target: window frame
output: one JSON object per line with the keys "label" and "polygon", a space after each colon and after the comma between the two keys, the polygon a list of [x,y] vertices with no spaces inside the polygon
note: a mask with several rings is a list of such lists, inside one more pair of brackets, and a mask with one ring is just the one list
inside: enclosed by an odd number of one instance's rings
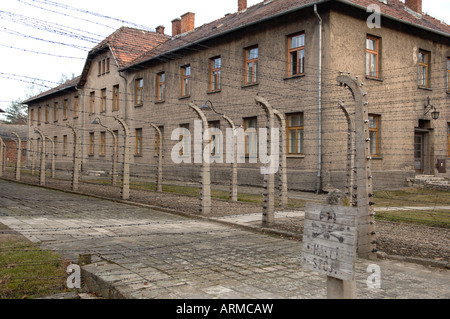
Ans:
{"label": "window frame", "polygon": [[107,132],[103,131],[101,132],[100,133],[100,137],[99,154],[101,156],[105,156],[106,154],[106,133]]}
{"label": "window frame", "polygon": [[[419,50],[418,55],[418,84],[419,88],[430,88],[430,66],[431,54],[429,51],[423,50]],[[423,71],[424,69],[426,73],[425,76],[425,84],[423,84]],[[422,56],[426,57],[426,62],[422,62],[420,57]]]}
{"label": "window frame", "polygon": [[63,120],[67,120],[68,118],[68,99],[64,99],[63,104]]}
{"label": "window frame", "polygon": [[[375,157],[380,156],[380,133],[381,115],[375,114],[369,114],[369,131],[370,143],[370,147],[369,152],[370,150],[370,156],[374,156]],[[376,137],[375,142],[375,146],[376,152],[374,153],[372,152],[373,148],[373,144],[372,133],[375,133]],[[371,127],[371,118],[374,118],[376,123],[375,127]]]}
{"label": "window frame", "polygon": [[45,123],[48,123],[49,121],[49,109],[50,107],[48,103],[45,107]]}
{"label": "window frame", "polygon": [[[210,83],[209,87],[209,91],[212,92],[216,92],[221,91],[222,87],[221,86],[221,82],[222,64],[222,60],[221,56],[217,56],[210,59],[210,79],[209,83]],[[216,65],[216,61],[218,61],[219,65],[217,68]]]}
{"label": "window frame", "polygon": [[[380,38],[375,36],[367,35],[366,38],[366,68],[365,75],[368,77],[377,79],[380,78]],[[371,65],[372,59],[372,55],[375,55],[376,71],[375,69],[376,74],[372,75]],[[376,46],[374,50],[368,48],[367,45],[368,40],[374,41]]]}
{"label": "window frame", "polygon": [[67,156],[67,147],[68,139],[68,135],[63,135],[63,145],[62,154],[63,156]]}
{"label": "window frame", "polygon": [[[190,65],[185,65],[181,67],[181,97],[189,97],[191,94],[191,78],[192,70]],[[189,72],[186,71],[190,70],[189,71]]]}
{"label": "window frame", "polygon": [[[301,76],[305,74],[305,56],[306,40],[306,36],[304,31],[297,33],[288,36],[287,59],[288,63],[287,66],[288,70],[287,71],[288,77],[292,77]],[[297,37],[303,37],[303,46],[299,46],[294,48],[290,48],[292,47],[292,40]],[[292,59],[294,51],[295,52],[297,52],[297,56],[296,61],[297,64],[296,69],[296,73],[293,73],[293,64]],[[299,63],[300,59],[300,54],[298,53],[302,51],[303,52],[302,63]],[[301,68],[303,70],[300,70],[300,66]]]}
{"label": "window frame", "polygon": [[95,91],[91,91],[93,92],[90,92],[90,114],[95,114]]}
{"label": "window frame", "polygon": [[[247,85],[257,84],[258,82],[258,73],[259,65],[258,67],[259,57],[259,49],[258,45],[254,45],[256,46],[252,46],[245,49],[245,65],[244,84]],[[247,81],[249,80],[249,65],[252,64],[254,65],[251,68],[252,72],[252,76],[251,81]],[[256,49],[257,53],[255,58],[250,58],[251,54],[251,52]]]}
{"label": "window frame", "polygon": [[119,84],[113,86],[113,100],[112,111],[119,111],[120,94],[119,90],[120,88]]}
{"label": "window frame", "polygon": [[[182,146],[179,151],[179,156],[187,156],[190,154],[191,142],[190,140],[189,123],[185,123],[187,124],[181,124],[180,123],[179,128],[182,128],[184,132],[181,132],[179,139],[179,142],[182,142]],[[186,130],[189,134],[185,134]],[[186,142],[185,140],[185,136],[189,138],[186,138]],[[187,151],[185,153],[185,149],[186,147]]]}
{"label": "window frame", "polygon": [[142,106],[144,102],[144,94],[143,96],[144,88],[144,80],[142,77],[135,80],[135,106]]}
{"label": "window frame", "polygon": [[106,111],[107,92],[106,88],[102,88],[104,89],[101,89],[100,104],[100,113],[105,113]]}
{"label": "window frame", "polygon": [[141,128],[136,128],[135,131],[135,156],[142,156],[143,154],[143,129]]}
{"label": "window frame", "polygon": [[95,152],[95,134],[94,132],[90,132],[89,135],[89,156],[94,156]]}
{"label": "window frame", "polygon": [[157,88],[156,92],[157,92],[156,96],[157,102],[161,102],[165,101],[166,82],[166,76],[165,72],[161,72],[157,74]]}
{"label": "window frame", "polygon": [[[304,112],[294,112],[296,113],[292,113],[286,114],[286,135],[287,143],[286,148],[287,146],[287,155],[304,155]],[[290,118],[294,116],[300,116],[302,125],[291,126],[290,122],[291,124]],[[290,133],[290,132],[294,131],[295,133],[295,141],[296,143],[295,148],[295,152],[291,152]],[[302,145],[298,145],[298,135],[300,131],[301,133],[301,139],[300,144]]]}
{"label": "window frame", "polygon": [[54,102],[53,114],[54,116],[54,122],[58,122],[58,109],[59,107],[58,102]]}
{"label": "window frame", "polygon": [[[253,117],[247,117],[243,119],[243,123],[245,139],[245,155],[246,157],[253,156],[257,156],[257,151],[258,137],[257,132],[258,124],[257,117],[255,116]],[[248,126],[251,121],[254,121],[254,127],[250,127]],[[255,151],[251,153],[249,152],[249,148],[251,148],[255,150]],[[250,141],[249,139],[249,134],[252,134]],[[253,131],[249,132],[249,128],[250,130],[254,129],[254,133]],[[254,143],[257,145],[253,145]],[[252,145],[250,145],[251,142]],[[253,146],[251,147],[248,146]]]}
{"label": "window frame", "polygon": [[[208,123],[208,127],[210,130],[210,137],[209,141],[210,149],[210,156],[215,156],[220,154],[221,152],[220,137],[220,120],[216,121],[209,121]],[[213,139],[214,136],[214,141]]]}

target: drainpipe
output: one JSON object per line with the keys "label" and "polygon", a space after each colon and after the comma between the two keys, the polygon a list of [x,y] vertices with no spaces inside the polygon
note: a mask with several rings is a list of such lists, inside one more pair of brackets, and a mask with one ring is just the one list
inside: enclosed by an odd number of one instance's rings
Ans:
{"label": "drainpipe", "polygon": [[316,186],[316,192],[320,194],[322,186],[321,183],[322,175],[321,177],[322,165],[322,19],[318,13],[317,9],[317,5],[315,3],[314,8],[314,12],[318,18],[319,22],[319,45],[318,52],[319,56],[318,67],[318,123],[318,168]]}

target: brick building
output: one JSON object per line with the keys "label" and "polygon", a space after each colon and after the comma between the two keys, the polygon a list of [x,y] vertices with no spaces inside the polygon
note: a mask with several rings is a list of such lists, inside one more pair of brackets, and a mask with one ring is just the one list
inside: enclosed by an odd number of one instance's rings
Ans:
{"label": "brick building", "polygon": [[[80,77],[26,101],[29,107],[30,138],[34,133],[34,126],[39,126],[45,135],[56,140],[57,169],[71,168],[72,132],[66,123],[73,125],[81,134],[83,170],[110,170],[113,138],[106,128],[111,129],[118,137],[119,154],[124,150],[124,132],[115,117],[120,116],[128,125],[131,138],[131,176],[154,176],[158,152],[162,150],[164,155],[164,179],[199,181],[200,164],[194,162],[194,121],[200,118],[188,105],[212,105],[218,113],[224,113],[247,132],[244,143],[245,153],[241,156],[238,173],[238,184],[262,185],[261,162],[252,162],[251,153],[258,148],[258,128],[266,127],[266,113],[255,102],[255,96],[260,95],[287,118],[287,163],[289,188],[312,191],[344,186],[345,179],[347,131],[347,122],[337,103],[344,101],[352,114],[352,96],[335,81],[340,72],[347,72],[363,81],[369,99],[372,167],[375,188],[406,186],[408,179],[421,174],[450,176],[448,171],[435,164],[448,162],[450,154],[449,76],[450,72],[450,26],[420,12],[422,0],[391,0],[375,2],[380,10],[380,20],[372,19],[370,7],[374,1],[366,0],[343,1],[281,0],[264,1],[248,8],[245,0],[238,0],[237,12],[195,28],[195,14],[190,12],[172,21],[172,36],[165,35],[163,26],[156,27],[156,33],[122,27],[90,51]],[[213,133],[211,174],[213,184],[229,181],[230,164],[224,160],[226,156],[225,133],[229,125],[219,114],[207,111],[206,115]],[[154,126],[159,127],[164,139],[159,139]],[[177,127],[183,135],[171,136]],[[175,158],[172,153],[175,146],[179,146]],[[101,119],[102,126],[91,124]],[[368,21],[381,24],[373,27]]]}
{"label": "brick building", "polygon": [[5,145],[6,152],[3,154],[4,158],[4,162],[9,166],[15,165],[17,160],[17,137],[13,133],[13,132],[17,133],[21,140],[22,156],[22,162],[24,165],[27,161],[27,153],[28,131],[28,126],[26,125],[4,124],[0,124],[0,137]]}

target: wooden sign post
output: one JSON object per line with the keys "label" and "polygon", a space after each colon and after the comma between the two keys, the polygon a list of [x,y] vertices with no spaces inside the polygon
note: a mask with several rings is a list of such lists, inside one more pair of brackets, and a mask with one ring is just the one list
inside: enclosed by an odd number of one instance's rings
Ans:
{"label": "wooden sign post", "polygon": [[313,203],[307,203],[304,226],[303,241],[303,254],[302,261],[305,268],[328,276],[328,298],[334,298],[345,299],[356,298],[355,271],[354,271],[356,255],[357,231],[356,224],[357,208],[337,205],[325,205]]}

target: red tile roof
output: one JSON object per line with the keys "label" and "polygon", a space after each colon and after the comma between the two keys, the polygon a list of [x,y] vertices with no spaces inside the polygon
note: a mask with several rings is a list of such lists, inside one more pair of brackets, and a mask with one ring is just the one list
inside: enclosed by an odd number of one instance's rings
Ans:
{"label": "red tile roof", "polygon": [[378,1],[370,0],[278,0],[267,1],[267,0],[248,8],[247,10],[227,15],[215,21],[203,25],[190,32],[180,35],[167,41],[132,61],[123,68],[125,69],[152,59],[161,55],[168,54],[184,47],[201,42],[207,39],[219,36],[232,31],[273,18],[277,16],[281,15],[317,4],[334,1],[343,3],[365,9],[370,5],[375,3],[380,6],[381,12],[385,17],[399,20],[403,22],[412,24],[418,27],[427,29],[431,31],[443,33],[450,36],[450,26],[430,16],[424,14],[420,16],[409,12],[405,8],[405,4],[398,0],[387,0],[387,4]]}
{"label": "red tile roof", "polygon": [[62,84],[58,86],[26,100],[21,103],[24,104],[28,104],[31,102],[36,101],[42,98],[44,98],[50,95],[58,93],[68,92],[74,89],[78,84],[80,80],[80,76],[79,76],[69,80]]}
{"label": "red tile roof", "polygon": [[90,55],[108,48],[110,47],[120,68],[121,67],[164,42],[170,38],[169,36],[154,32],[141,30],[127,27],[121,27],[101,42],[90,51],[89,54]]}

